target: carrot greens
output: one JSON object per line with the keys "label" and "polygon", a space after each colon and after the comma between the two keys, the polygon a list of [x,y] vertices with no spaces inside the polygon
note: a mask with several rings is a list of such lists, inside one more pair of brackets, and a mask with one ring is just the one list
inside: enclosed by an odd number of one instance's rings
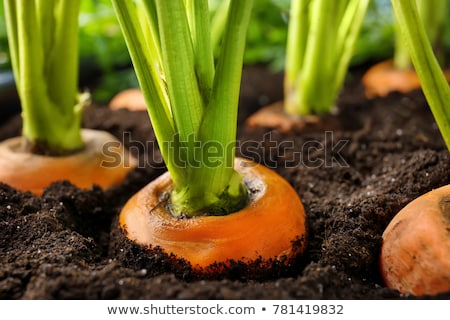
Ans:
{"label": "carrot greens", "polygon": [[85,94],[78,94],[78,20],[79,0],[4,0],[4,5],[9,45],[13,70],[22,107],[23,127],[23,136],[29,151],[54,155],[69,153],[84,147],[81,135],[81,111],[88,98]]}
{"label": "carrot greens", "polygon": [[[447,22],[449,6],[448,5],[448,0],[415,0],[418,13],[418,15],[422,21],[427,35],[439,62],[440,62],[442,66],[444,58],[443,55],[443,35]],[[408,69],[412,67],[408,48],[403,38],[400,34],[400,26],[396,24],[396,30],[397,30],[395,39],[394,62],[395,67],[401,69]]]}
{"label": "carrot greens", "polygon": [[338,94],[341,89],[349,63],[351,59],[354,46],[368,6],[368,0],[292,0],[291,5],[287,44],[285,86],[285,110],[289,113],[303,115],[314,113],[319,114],[329,113],[332,109]]}
{"label": "carrot greens", "polygon": [[412,62],[421,82],[422,89],[446,144],[450,151],[450,110],[449,106],[450,98],[450,88],[437,59],[433,51],[433,49],[425,29],[424,23],[421,19],[417,6],[414,0],[391,0],[398,23],[408,49]]}
{"label": "carrot greens", "polygon": [[236,133],[238,100],[247,27],[249,22],[253,1],[230,0],[217,61],[215,61],[213,40],[208,0],[152,0],[132,1],[112,0],[113,4],[127,44],[139,82],[148,106],[148,111],[163,157],[174,183],[174,189],[171,193],[171,200],[174,214],[192,216],[202,214],[207,211],[213,214],[226,214],[244,206],[247,200],[247,193],[240,176],[234,169],[234,158]]}

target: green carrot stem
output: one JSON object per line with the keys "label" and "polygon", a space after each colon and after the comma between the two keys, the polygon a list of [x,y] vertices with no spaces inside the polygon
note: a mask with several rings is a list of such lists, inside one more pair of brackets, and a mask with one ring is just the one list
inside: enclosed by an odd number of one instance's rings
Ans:
{"label": "green carrot stem", "polygon": [[292,0],[291,5],[291,15],[289,24],[286,60],[285,91],[285,110],[289,113],[300,115],[314,114],[323,114],[331,112],[343,83],[352,55],[353,50],[368,4],[368,0],[339,0],[335,1],[319,0]]}
{"label": "green carrot stem", "polygon": [[23,125],[23,136],[31,146],[31,150],[38,149],[42,152],[54,155],[69,153],[79,149],[84,145],[81,136],[81,110],[86,101],[82,101],[85,96],[77,94],[78,76],[78,20],[79,0],[56,0],[48,1],[4,0],[5,12],[11,51],[12,63],[22,107]]}
{"label": "green carrot stem", "polygon": [[[209,12],[206,0],[197,1],[183,0],[145,0],[143,4],[117,0],[112,1],[126,40],[139,82],[147,102],[149,114],[166,164],[174,184],[174,190],[170,193],[174,214],[191,216],[202,214],[206,211],[215,214],[225,214],[233,211],[247,201],[247,194],[240,177],[233,169],[234,159],[234,145],[236,137],[237,110],[245,37],[253,1],[231,0],[226,28],[217,67],[214,65]],[[210,147],[219,149],[211,160]],[[139,13],[143,8],[147,13]]]}
{"label": "green carrot stem", "polygon": [[194,52],[194,59],[196,74],[199,86],[199,90],[206,106],[211,93],[214,77],[214,59],[212,43],[210,20],[209,15],[205,14],[205,12],[209,12],[208,5],[208,0],[186,0],[186,6],[191,10],[188,10],[188,16],[192,37]]}
{"label": "green carrot stem", "polygon": [[162,61],[160,43],[159,31],[156,12],[156,6],[153,0],[144,2],[146,15],[141,15],[143,8],[131,1],[112,0],[113,5],[127,45],[139,83],[142,89],[144,97],[147,102],[148,111],[162,155],[175,183],[181,183],[184,179],[185,173],[177,169],[177,165],[172,154],[171,142],[174,138],[176,132],[166,85]]}
{"label": "green carrot stem", "polygon": [[[194,212],[205,207],[210,210],[225,213],[238,207],[245,203],[247,196],[241,178],[234,170],[234,163],[238,102],[247,27],[249,23],[253,0],[242,1],[232,0],[230,4],[228,19],[223,38],[223,42],[216,69],[212,94],[204,113],[199,135],[202,146],[201,162],[203,167],[192,170],[192,181],[175,193],[173,199],[181,207]],[[215,160],[211,160],[211,147]]]}
{"label": "green carrot stem", "polygon": [[450,110],[449,106],[450,98],[450,88],[437,60],[430,42],[428,39],[424,24],[420,17],[416,4],[413,0],[392,0],[393,7],[401,31],[403,35],[410,54],[413,65],[420,79],[422,88],[432,112],[447,146],[450,151]]}
{"label": "green carrot stem", "polygon": [[[311,2],[310,0],[299,0],[291,2],[290,16],[288,32],[288,37],[286,49],[285,81],[284,85],[286,101],[289,102],[289,97],[295,90],[300,73],[303,67],[304,59],[308,36],[309,12],[309,6]],[[287,105],[288,110],[292,108],[291,112],[295,113],[297,108],[294,106],[298,103],[295,102],[291,105]]]}
{"label": "green carrot stem", "polygon": [[[415,0],[419,16],[423,23],[429,40],[441,66],[444,65],[445,56],[442,49],[443,43],[443,35],[445,27],[447,23],[449,6],[448,5],[448,0]],[[401,34],[400,28],[397,23],[395,26],[396,33],[394,55],[394,66],[399,69],[410,69],[412,66],[408,48]]]}
{"label": "green carrot stem", "polygon": [[187,142],[191,136],[196,134],[199,127],[203,110],[203,105],[199,87],[196,76],[195,69],[195,59],[190,31],[185,10],[184,0],[156,0],[156,5],[159,21],[162,55],[162,60],[165,72],[165,79],[170,100],[171,109],[176,127],[182,141]]}
{"label": "green carrot stem", "polygon": [[400,70],[407,70],[411,68],[412,66],[411,61],[408,50],[402,37],[400,37],[400,29],[397,23],[394,27],[395,29],[395,33],[394,52],[393,61],[394,67]]}
{"label": "green carrot stem", "polygon": [[213,53],[216,53],[215,49],[219,47],[220,41],[224,32],[227,19],[230,0],[222,0],[219,5],[215,9],[211,18],[211,37]]}

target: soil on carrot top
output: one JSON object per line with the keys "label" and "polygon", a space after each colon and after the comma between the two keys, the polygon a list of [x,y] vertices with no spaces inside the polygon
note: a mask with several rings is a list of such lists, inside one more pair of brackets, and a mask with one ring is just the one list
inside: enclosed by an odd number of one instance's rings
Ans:
{"label": "soil on carrot top", "polygon": [[[127,199],[153,179],[165,171],[146,112],[119,110],[112,111],[101,104],[86,109],[84,121],[85,127],[106,130],[117,136],[139,158],[140,166],[130,174],[125,182],[110,190],[95,188],[81,191],[67,182],[58,182],[50,186],[41,197],[17,191],[5,185],[0,185],[0,298],[5,299],[414,299],[385,287],[380,277],[378,263],[382,232],[396,212],[414,198],[430,190],[450,183],[450,158],[421,91],[404,94],[393,93],[385,98],[366,100],[359,81],[364,69],[353,70],[338,101],[335,119],[336,127],[326,127],[318,123],[304,132],[284,134],[268,129],[250,129],[245,126],[245,118],[259,108],[282,98],[282,75],[272,73],[261,65],[245,68],[241,95],[238,140],[238,154],[266,165],[288,180],[299,194],[306,209],[309,232],[306,253],[288,267],[281,267],[272,262],[270,272],[260,269],[258,261],[249,266],[235,261],[223,275],[199,277],[182,261],[156,250],[149,252],[127,241],[117,229],[117,215]],[[20,117],[16,116],[3,124],[0,130],[0,140],[20,134]],[[431,298],[450,299],[449,292]]]}

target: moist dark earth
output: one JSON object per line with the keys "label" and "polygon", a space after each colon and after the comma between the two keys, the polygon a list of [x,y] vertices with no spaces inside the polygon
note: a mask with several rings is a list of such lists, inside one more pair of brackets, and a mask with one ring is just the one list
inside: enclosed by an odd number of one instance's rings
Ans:
{"label": "moist dark earth", "polygon": [[[117,227],[117,218],[122,206],[138,190],[165,171],[146,112],[122,110],[111,111],[104,105],[96,104],[85,110],[84,127],[109,131],[119,138],[139,159],[140,167],[132,172],[124,183],[106,191],[97,187],[82,191],[67,182],[57,182],[49,187],[41,197],[17,191],[6,185],[0,185],[0,299],[414,299],[419,298],[450,299],[450,292],[431,297],[416,297],[401,294],[385,287],[379,274],[378,263],[382,232],[394,215],[411,200],[433,189],[450,183],[450,157],[421,91],[417,90],[407,94],[392,93],[387,98],[365,99],[359,79],[365,68],[353,69],[340,96],[334,114],[299,132],[284,134],[268,128],[247,128],[244,120],[261,107],[282,99],[282,74],[275,74],[262,66],[251,66],[244,69],[240,103],[238,139],[238,154],[269,166],[290,182],[301,198],[307,212],[308,234],[306,253],[285,268],[274,263],[269,270],[260,269],[260,264],[245,265],[236,260],[223,274],[202,276],[193,272],[185,262],[156,250],[148,251],[126,240]],[[1,122],[0,139],[20,135],[21,118],[17,115]]]}

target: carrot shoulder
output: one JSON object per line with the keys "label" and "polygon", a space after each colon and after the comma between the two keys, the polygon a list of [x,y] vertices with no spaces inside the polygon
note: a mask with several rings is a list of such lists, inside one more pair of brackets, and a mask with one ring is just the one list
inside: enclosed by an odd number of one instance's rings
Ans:
{"label": "carrot shoulder", "polygon": [[[386,60],[372,66],[363,76],[362,81],[365,89],[365,93],[368,98],[381,97],[386,97],[389,93],[397,91],[403,93],[407,93],[412,91],[421,87],[420,81],[414,69],[400,69],[395,67],[392,59]],[[446,79],[450,81],[450,71],[446,71],[445,73]]]}
{"label": "carrot shoulder", "polygon": [[[293,188],[282,178],[271,170],[255,163],[241,159],[236,159],[236,169],[244,178],[244,182],[253,192],[248,205],[240,211],[223,216],[201,216],[190,218],[176,218],[169,213],[167,201],[163,201],[164,195],[171,190],[172,181],[168,172],[155,180],[130,199],[123,209],[120,216],[120,224],[128,238],[144,246],[160,247],[168,254],[173,254],[190,262],[194,269],[199,269],[207,267],[215,262],[220,263],[226,263],[230,260],[249,262],[258,258],[273,259],[291,258],[304,250],[306,232],[305,223],[305,212],[302,204]],[[300,245],[292,245],[295,240],[302,240]]]}
{"label": "carrot shoulder", "polygon": [[82,129],[82,135],[85,145],[82,150],[67,156],[47,156],[34,154],[21,151],[21,137],[8,139],[0,143],[0,181],[22,191],[30,191],[38,195],[42,194],[43,190],[53,182],[60,180],[68,180],[75,185],[81,188],[91,188],[94,184],[107,188],[122,182],[129,171],[136,167],[137,161],[127,152],[116,138],[107,132],[87,129]]}
{"label": "carrot shoulder", "polygon": [[380,261],[381,273],[387,286],[398,290],[403,293],[410,293],[416,295],[429,295],[450,291],[450,184],[432,191],[415,199],[400,211],[392,220],[383,234],[383,238]]}
{"label": "carrot shoulder", "polygon": [[146,103],[143,94],[141,90],[137,88],[131,88],[122,91],[115,95],[108,104],[109,108],[114,110],[124,108],[133,111],[147,110]]}

